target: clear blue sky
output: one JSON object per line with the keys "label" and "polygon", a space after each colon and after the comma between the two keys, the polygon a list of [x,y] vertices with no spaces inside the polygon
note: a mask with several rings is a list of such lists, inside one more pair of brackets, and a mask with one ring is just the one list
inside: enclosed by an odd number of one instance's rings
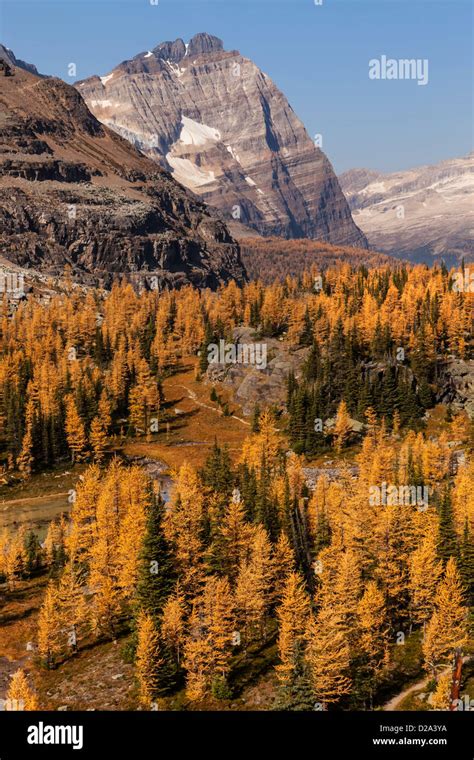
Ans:
{"label": "clear blue sky", "polygon": [[[94,74],[105,74],[118,63],[165,40],[185,39],[202,30],[222,37],[226,49],[237,49],[255,61],[282,89],[311,135],[323,134],[323,147],[338,173],[357,166],[390,171],[438,161],[468,153],[472,148],[472,8],[469,0],[323,0],[323,6],[315,6],[313,0],[160,0],[157,6],[145,0],[0,0],[0,38],[18,57],[34,63],[43,72],[67,78],[67,63],[76,62],[78,79]],[[423,88],[414,81],[373,81],[368,78],[368,61],[383,54],[393,58],[427,58],[429,62],[429,84]]]}

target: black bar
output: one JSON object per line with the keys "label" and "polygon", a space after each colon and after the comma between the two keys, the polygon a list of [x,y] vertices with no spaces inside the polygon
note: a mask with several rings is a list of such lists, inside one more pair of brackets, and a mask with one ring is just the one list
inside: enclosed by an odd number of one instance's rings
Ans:
{"label": "black bar", "polygon": [[[473,712],[311,712],[303,713],[257,712],[138,712],[0,712],[0,760],[18,760],[23,757],[84,758],[130,758],[134,760],[162,758],[213,757],[221,759],[238,756],[245,760],[259,756],[265,760],[277,752],[280,758],[285,747],[291,752],[289,760],[371,757],[446,758],[470,760],[474,757],[473,732],[474,727]],[[28,738],[42,722],[43,738],[50,737],[48,726],[83,727],[82,748],[76,750],[69,744],[29,744]],[[80,735],[71,733],[69,738],[79,744]]]}

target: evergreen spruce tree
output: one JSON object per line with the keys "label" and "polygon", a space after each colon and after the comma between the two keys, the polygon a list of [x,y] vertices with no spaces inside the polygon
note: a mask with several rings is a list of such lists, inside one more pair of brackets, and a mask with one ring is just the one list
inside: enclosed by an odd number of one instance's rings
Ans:
{"label": "evergreen spruce tree", "polygon": [[214,342],[214,332],[210,323],[207,319],[205,325],[205,331],[203,340],[200,348],[199,367],[201,373],[205,373],[207,369],[208,365],[208,345]]}
{"label": "evergreen spruce tree", "polygon": [[303,329],[299,341],[301,346],[308,346],[312,345],[313,341],[313,328],[310,315],[307,308],[304,315]]}
{"label": "evergreen spruce tree", "polygon": [[317,556],[321,550],[330,545],[331,541],[331,530],[330,523],[327,516],[326,511],[323,504],[322,508],[317,510],[315,531],[314,536],[314,543],[313,548],[315,556]]}
{"label": "evergreen spruce tree", "polygon": [[200,476],[203,483],[215,493],[222,497],[222,501],[226,505],[231,496],[235,481],[235,477],[230,457],[227,446],[221,448],[215,439],[213,447],[205,463],[204,467],[200,472]]}
{"label": "evergreen spruce tree", "polygon": [[247,518],[249,521],[253,522],[255,518],[255,507],[257,491],[257,477],[254,468],[249,468],[247,464],[241,464],[238,470],[237,481],[242,500],[245,507]]}
{"label": "evergreen spruce tree", "polygon": [[451,557],[459,557],[459,550],[455,528],[450,490],[446,487],[443,491],[441,499],[441,504],[439,510],[439,522],[438,551],[439,557],[445,562]]}
{"label": "evergreen spruce tree", "polygon": [[462,584],[466,591],[466,598],[471,607],[474,603],[474,545],[473,532],[469,530],[469,526],[468,519],[466,518],[463,531],[460,552],[460,571]]}
{"label": "evergreen spruce tree", "polygon": [[316,340],[313,340],[310,351],[303,366],[303,377],[306,382],[315,382],[319,377],[321,369],[321,352],[319,344]]}
{"label": "evergreen spruce tree", "polygon": [[37,535],[33,531],[29,531],[25,539],[26,561],[26,571],[30,574],[39,569],[41,565],[42,556],[41,545]]}
{"label": "evergreen spruce tree", "polygon": [[259,404],[257,403],[254,408],[252,416],[251,428],[251,432],[253,433],[257,433],[260,431],[259,424],[260,417],[261,411]]}
{"label": "evergreen spruce tree", "polygon": [[163,532],[163,520],[165,512],[164,503],[160,496],[155,496],[151,501],[147,519],[145,532],[139,559],[139,566],[136,599],[139,608],[148,614],[157,622],[160,618],[165,604],[174,587],[175,572],[171,548]]}
{"label": "evergreen spruce tree", "polygon": [[255,498],[255,519],[265,527],[272,541],[276,541],[280,528],[278,515],[277,504],[271,493],[271,475],[267,465],[265,456],[263,456],[257,479],[257,486]]}

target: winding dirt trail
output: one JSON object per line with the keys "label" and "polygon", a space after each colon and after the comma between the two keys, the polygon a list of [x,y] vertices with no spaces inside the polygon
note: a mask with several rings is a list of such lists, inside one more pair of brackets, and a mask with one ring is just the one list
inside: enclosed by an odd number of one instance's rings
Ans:
{"label": "winding dirt trail", "polygon": [[[203,408],[208,409],[217,414],[223,417],[223,413],[222,411],[202,402],[198,399],[197,394],[191,389],[184,385],[178,385],[177,387],[184,389],[187,393],[188,397],[195,403],[199,406]],[[250,426],[250,422],[239,417],[235,415],[230,415],[231,418],[235,419],[245,425]]]}
{"label": "winding dirt trail", "polygon": [[383,707],[383,711],[391,711],[396,710],[399,704],[410,694],[421,689],[427,685],[431,677],[426,677],[422,679],[408,688],[396,695],[386,703]]}
{"label": "winding dirt trail", "polygon": [[[425,687],[431,679],[431,676],[427,676],[401,692],[388,701],[383,707],[383,711],[391,711],[396,710],[398,706],[408,695]],[[448,673],[452,670],[450,666],[439,674],[444,675]],[[467,662],[471,659],[469,656],[463,657],[463,664]]]}
{"label": "winding dirt trail", "polygon": [[35,503],[47,499],[53,499],[61,497],[67,497],[70,492],[66,491],[62,492],[43,494],[38,496],[24,497],[16,499],[10,500],[0,501],[0,510],[5,509],[11,506],[17,505],[23,503]]}

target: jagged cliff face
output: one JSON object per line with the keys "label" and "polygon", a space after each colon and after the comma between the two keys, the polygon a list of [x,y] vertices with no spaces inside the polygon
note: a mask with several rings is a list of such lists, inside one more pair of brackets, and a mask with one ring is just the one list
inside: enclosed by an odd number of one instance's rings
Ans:
{"label": "jagged cliff face", "polygon": [[233,278],[241,282],[245,276],[238,247],[223,222],[210,214],[204,204],[185,190],[166,173],[117,134],[100,124],[90,112],[76,89],[57,79],[38,77],[17,67],[12,77],[1,77],[0,100],[0,254],[19,266],[32,268],[55,275],[62,274],[67,263],[80,281],[109,285],[116,273],[133,273],[133,278],[152,287],[177,286],[190,282],[196,285],[214,287]]}
{"label": "jagged cliff face", "polygon": [[34,74],[40,76],[39,72],[35,66],[22,60],[16,58],[12,50],[11,50],[2,44],[0,44],[0,61],[5,61],[11,66],[21,68]]}
{"label": "jagged cliff face", "polygon": [[474,261],[474,248],[472,242],[472,231],[474,220],[474,207],[472,199],[474,190],[474,153],[464,157],[447,160],[437,164],[389,174],[363,169],[354,169],[340,175],[340,181],[356,220],[367,236],[371,247],[418,262],[431,263],[442,258],[449,266],[458,264],[463,258],[467,261]]}
{"label": "jagged cliff face", "polygon": [[284,96],[265,73],[236,51],[225,51],[219,38],[199,33],[187,45],[181,40],[167,42],[122,63],[106,76],[95,76],[76,84],[78,89],[97,118],[152,157],[179,181],[229,218],[236,218],[265,235],[318,238],[335,244],[366,246],[366,239],[353,222],[350,211],[331,166],[325,155],[316,147]]}

